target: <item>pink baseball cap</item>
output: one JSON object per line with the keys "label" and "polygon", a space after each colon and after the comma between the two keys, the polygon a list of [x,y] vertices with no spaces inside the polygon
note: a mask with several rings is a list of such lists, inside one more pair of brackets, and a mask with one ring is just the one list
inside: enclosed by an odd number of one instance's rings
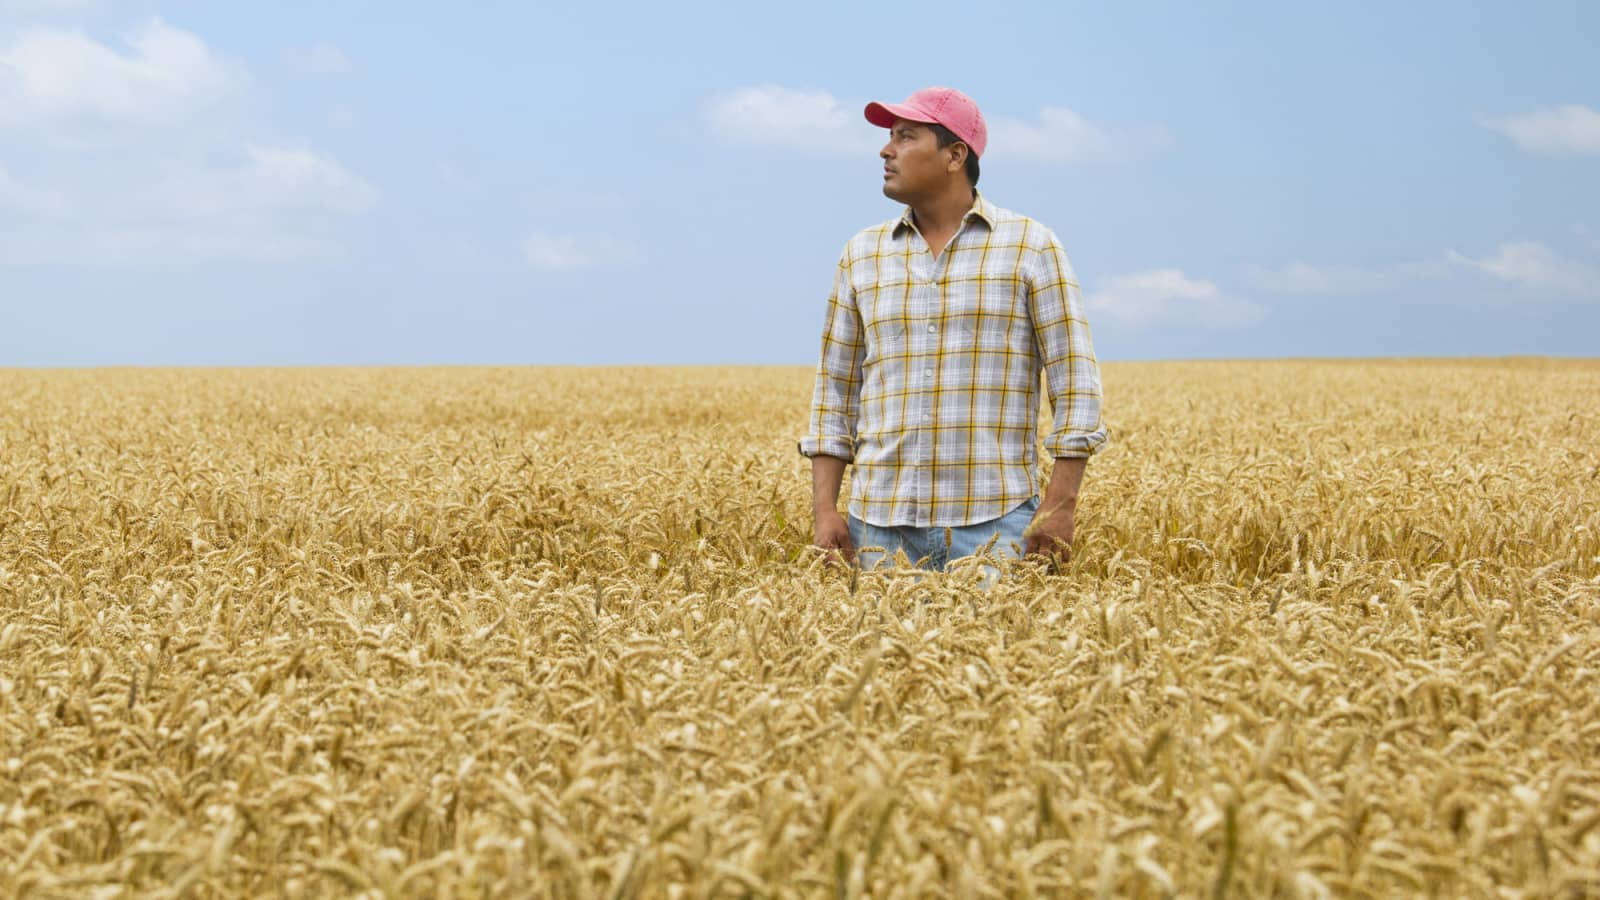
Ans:
{"label": "pink baseball cap", "polygon": [[935,86],[921,89],[914,93],[902,104],[869,103],[865,108],[865,117],[871,124],[886,128],[892,127],[896,118],[925,123],[936,123],[946,127],[966,144],[974,155],[981,158],[987,143],[987,128],[978,106],[970,97],[955,89]]}

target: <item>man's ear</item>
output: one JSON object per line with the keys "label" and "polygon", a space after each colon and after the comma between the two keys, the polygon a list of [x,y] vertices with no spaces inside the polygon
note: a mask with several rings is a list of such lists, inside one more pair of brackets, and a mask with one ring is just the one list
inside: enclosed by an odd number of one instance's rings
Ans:
{"label": "man's ear", "polygon": [[958,141],[949,145],[946,149],[952,151],[950,162],[947,165],[949,171],[954,172],[961,171],[964,167],[966,156],[970,152],[970,148],[964,142]]}

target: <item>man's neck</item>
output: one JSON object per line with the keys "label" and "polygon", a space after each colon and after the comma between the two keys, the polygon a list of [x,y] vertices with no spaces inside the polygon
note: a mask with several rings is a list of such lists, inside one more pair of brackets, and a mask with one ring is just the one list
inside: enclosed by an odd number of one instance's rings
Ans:
{"label": "man's neck", "polygon": [[953,233],[959,226],[963,218],[972,208],[976,201],[976,190],[966,185],[960,185],[922,203],[912,206],[914,220],[919,230],[925,235],[929,233],[942,234]]}

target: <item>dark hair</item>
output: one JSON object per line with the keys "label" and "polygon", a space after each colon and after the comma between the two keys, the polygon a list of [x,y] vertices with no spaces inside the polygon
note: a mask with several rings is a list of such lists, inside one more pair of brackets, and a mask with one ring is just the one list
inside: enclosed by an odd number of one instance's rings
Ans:
{"label": "dark hair", "polygon": [[[943,124],[930,123],[928,127],[933,131],[936,137],[938,148],[942,149],[956,142],[966,143]],[[965,172],[971,185],[976,188],[980,175],[979,159],[968,144],[968,150],[965,161]]]}

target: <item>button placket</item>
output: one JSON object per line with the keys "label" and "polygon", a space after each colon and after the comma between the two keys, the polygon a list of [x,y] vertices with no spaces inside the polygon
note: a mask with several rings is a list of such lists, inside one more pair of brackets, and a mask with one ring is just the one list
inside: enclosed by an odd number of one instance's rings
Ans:
{"label": "button placket", "polygon": [[919,367],[923,373],[918,393],[919,419],[915,433],[917,437],[917,493],[921,520],[931,506],[933,474],[930,470],[934,437],[932,415],[933,389],[931,363],[936,351],[938,335],[931,274],[932,265],[927,253],[918,255],[913,264],[915,271],[912,293],[915,299],[915,314],[927,321],[926,336],[919,340],[919,351],[910,362],[914,373]]}

